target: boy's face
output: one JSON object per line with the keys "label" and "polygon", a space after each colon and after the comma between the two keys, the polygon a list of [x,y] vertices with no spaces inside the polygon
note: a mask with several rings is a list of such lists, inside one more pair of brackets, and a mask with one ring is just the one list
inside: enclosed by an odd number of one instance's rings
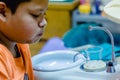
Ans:
{"label": "boy's face", "polygon": [[47,9],[48,5],[48,0],[33,0],[30,2],[26,2],[19,5],[15,13],[16,14],[12,14],[8,9],[8,12],[6,12],[6,19],[3,23],[2,26],[0,26],[1,29],[0,30],[7,38],[13,41],[15,41],[23,43],[33,43],[39,40],[42,35],[44,31],[45,25],[47,24],[45,19],[44,16],[45,13]]}

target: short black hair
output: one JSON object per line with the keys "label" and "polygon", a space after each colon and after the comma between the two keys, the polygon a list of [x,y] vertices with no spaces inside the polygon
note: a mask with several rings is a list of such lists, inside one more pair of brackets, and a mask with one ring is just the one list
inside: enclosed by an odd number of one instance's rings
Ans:
{"label": "short black hair", "polygon": [[16,10],[19,5],[20,4],[24,2],[28,2],[32,0],[0,0],[0,2],[4,2],[9,9],[10,9],[13,14],[14,14]]}

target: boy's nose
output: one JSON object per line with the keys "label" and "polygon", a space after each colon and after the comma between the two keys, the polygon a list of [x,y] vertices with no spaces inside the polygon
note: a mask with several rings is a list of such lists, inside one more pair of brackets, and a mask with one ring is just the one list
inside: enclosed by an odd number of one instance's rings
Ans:
{"label": "boy's nose", "polygon": [[47,23],[46,19],[44,19],[39,23],[39,27],[42,28],[47,25]]}

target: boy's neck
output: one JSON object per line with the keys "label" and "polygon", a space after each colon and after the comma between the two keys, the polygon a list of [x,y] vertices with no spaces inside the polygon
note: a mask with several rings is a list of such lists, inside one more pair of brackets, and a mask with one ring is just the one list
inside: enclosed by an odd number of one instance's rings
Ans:
{"label": "boy's neck", "polygon": [[0,43],[7,47],[11,52],[14,57],[16,56],[16,52],[14,48],[16,44],[16,42],[13,42],[8,39],[0,32]]}

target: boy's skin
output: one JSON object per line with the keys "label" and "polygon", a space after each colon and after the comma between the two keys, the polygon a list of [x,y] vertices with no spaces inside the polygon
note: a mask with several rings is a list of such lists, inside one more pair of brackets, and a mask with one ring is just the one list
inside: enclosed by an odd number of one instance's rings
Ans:
{"label": "boy's skin", "polygon": [[5,14],[0,13],[0,37],[0,43],[4,44],[13,54],[14,57],[16,57],[16,55],[17,55],[15,50],[14,49],[15,44],[16,46],[16,42],[21,43],[33,43],[39,40],[42,35],[43,34],[46,23],[46,19],[45,21],[44,16],[46,10],[48,6],[48,0],[33,0],[30,2],[25,2],[19,5],[15,13],[16,14],[12,14],[10,10],[5,6],[7,5],[2,2],[0,2],[0,11],[1,13],[1,10],[4,10],[5,12]]}
{"label": "boy's skin", "polygon": [[19,5],[14,14],[13,15],[10,9],[9,9],[5,3],[0,1],[0,44],[2,44],[8,48],[8,49],[12,54],[14,58],[19,57],[18,55],[21,53],[18,53],[15,49],[15,45],[18,43],[34,43],[38,41],[41,37],[44,31],[44,29],[46,25],[47,24],[45,19],[44,16],[45,13],[48,7],[48,0],[32,0],[29,2],[24,2]]}

